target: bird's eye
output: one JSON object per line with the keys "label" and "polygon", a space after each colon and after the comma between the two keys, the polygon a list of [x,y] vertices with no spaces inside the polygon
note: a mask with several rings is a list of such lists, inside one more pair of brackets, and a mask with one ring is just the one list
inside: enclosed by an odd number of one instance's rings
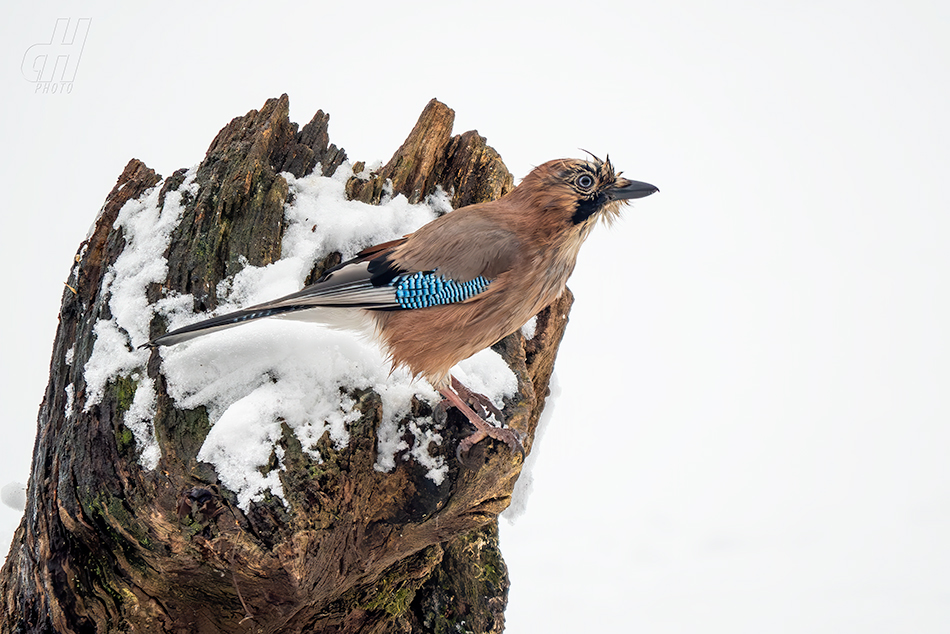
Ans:
{"label": "bird's eye", "polygon": [[585,190],[589,189],[593,186],[594,182],[593,178],[587,174],[582,174],[575,181],[578,187]]}

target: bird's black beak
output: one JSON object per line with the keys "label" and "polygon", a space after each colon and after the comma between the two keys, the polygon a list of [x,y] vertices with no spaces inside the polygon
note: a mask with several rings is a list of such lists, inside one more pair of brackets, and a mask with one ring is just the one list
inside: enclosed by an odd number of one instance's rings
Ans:
{"label": "bird's black beak", "polygon": [[644,182],[634,181],[623,178],[618,178],[615,184],[608,192],[609,197],[613,200],[624,200],[642,198],[650,195],[659,191],[655,186]]}

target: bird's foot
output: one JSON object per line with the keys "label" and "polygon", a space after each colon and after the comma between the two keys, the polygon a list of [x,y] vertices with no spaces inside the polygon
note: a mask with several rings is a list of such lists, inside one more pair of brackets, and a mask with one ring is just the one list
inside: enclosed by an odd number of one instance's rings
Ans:
{"label": "bird's foot", "polygon": [[469,400],[483,411],[488,408],[497,420],[504,421],[503,415],[485,396],[475,393],[452,377],[452,386],[459,392],[465,395],[464,397],[447,387],[439,390],[446,399],[440,406],[444,417],[445,402],[455,406],[468,420],[477,429],[474,433],[464,439],[459,443],[456,454],[460,463],[465,464],[462,456],[470,451],[473,446],[487,437],[504,442],[513,451],[518,451],[524,460],[525,454],[520,433],[508,428],[498,427],[486,421],[484,416],[478,415],[465,401]]}
{"label": "bird's foot", "polygon": [[514,452],[520,452],[523,462],[525,454],[521,439],[521,435],[517,432],[509,428],[499,428],[481,420],[482,426],[476,425],[476,431],[460,441],[456,451],[456,457],[460,463],[465,464],[463,458],[472,448],[476,444],[487,437],[504,442]]}
{"label": "bird's foot", "polygon": [[490,413],[501,426],[505,426],[506,420],[501,410],[485,395],[475,392],[460,382],[453,376],[451,380],[452,389],[469,405],[482,420],[486,420]]}

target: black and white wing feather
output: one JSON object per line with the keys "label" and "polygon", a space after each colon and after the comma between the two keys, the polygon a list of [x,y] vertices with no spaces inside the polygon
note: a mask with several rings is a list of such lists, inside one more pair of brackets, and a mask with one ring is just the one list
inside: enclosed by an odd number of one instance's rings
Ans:
{"label": "black and white wing feather", "polygon": [[358,257],[346,262],[329,271],[317,282],[289,295],[244,309],[198,322],[172,331],[158,337],[149,342],[148,347],[174,345],[207,334],[237,326],[255,320],[269,317],[286,316],[316,308],[329,308],[399,309],[395,287],[390,284],[381,284],[372,271],[372,262],[361,253]]}

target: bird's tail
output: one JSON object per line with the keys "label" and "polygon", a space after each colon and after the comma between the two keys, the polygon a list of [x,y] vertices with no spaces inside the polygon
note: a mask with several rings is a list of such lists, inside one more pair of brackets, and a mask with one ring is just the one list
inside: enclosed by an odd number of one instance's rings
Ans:
{"label": "bird's tail", "polygon": [[257,308],[251,308],[237,311],[198,322],[175,330],[155,338],[142,346],[150,348],[173,345],[193,339],[200,336],[241,325],[248,322],[269,317],[280,316],[314,307],[303,305],[288,305],[279,307]]}

